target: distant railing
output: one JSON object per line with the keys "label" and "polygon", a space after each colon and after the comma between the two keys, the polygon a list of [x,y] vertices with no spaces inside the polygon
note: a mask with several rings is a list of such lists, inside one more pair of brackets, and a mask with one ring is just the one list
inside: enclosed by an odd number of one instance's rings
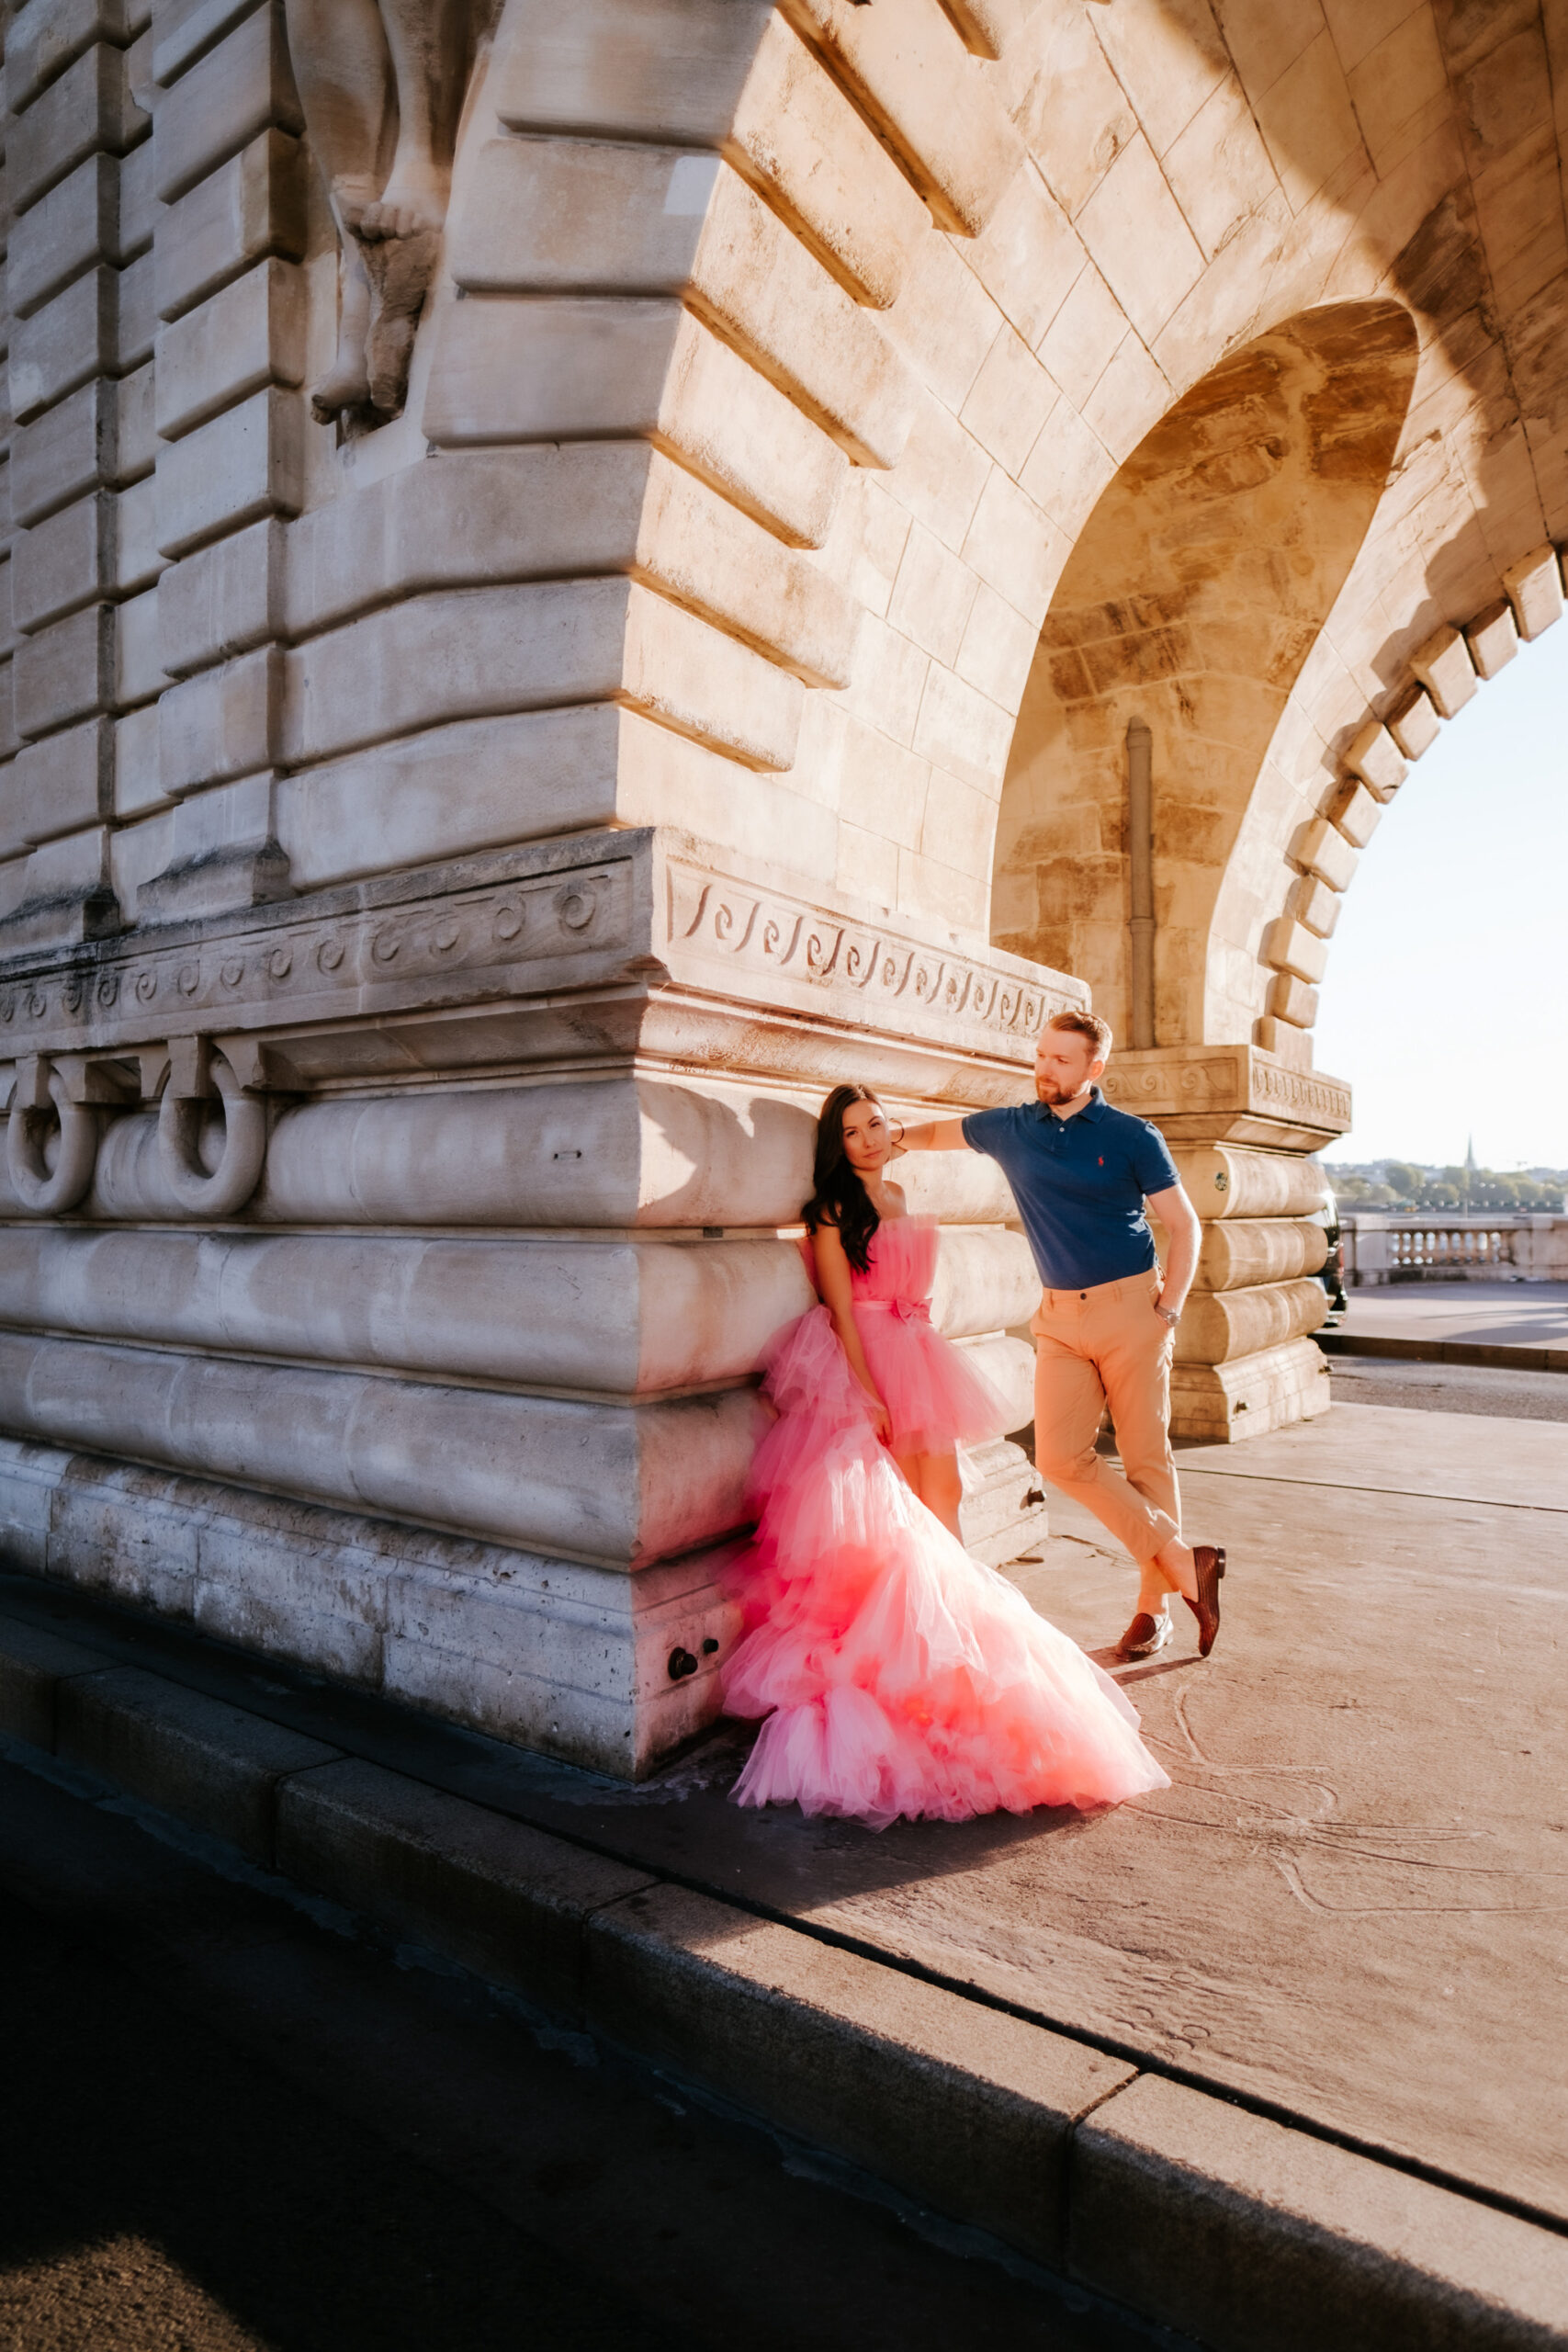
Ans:
{"label": "distant railing", "polygon": [[1501,1216],[1449,1213],[1439,1217],[1383,1210],[1352,1209],[1341,1216],[1345,1278],[1351,1286],[1423,1281],[1508,1280],[1568,1281],[1568,1215],[1522,1211]]}
{"label": "distant railing", "polygon": [[1408,1229],[1389,1232],[1391,1273],[1474,1268],[1512,1268],[1516,1261],[1514,1230],[1510,1227],[1419,1227]]}

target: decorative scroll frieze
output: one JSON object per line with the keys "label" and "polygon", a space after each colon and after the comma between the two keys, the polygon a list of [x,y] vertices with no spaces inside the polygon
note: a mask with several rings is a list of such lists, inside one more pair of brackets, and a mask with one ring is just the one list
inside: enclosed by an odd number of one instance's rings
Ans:
{"label": "decorative scroll frieze", "polygon": [[867,926],[774,889],[761,890],[726,876],[672,860],[665,865],[668,942],[672,965],[694,958],[730,976],[754,977],[835,1000],[836,1015],[893,1027],[940,1021],[1029,1046],[1053,1012],[1084,1001],[1088,992],[1063,976],[1041,974],[1032,982],[1004,956],[989,966],[918,940],[892,926]]}
{"label": "decorative scroll frieze", "polygon": [[1298,1069],[1247,1044],[1220,1046],[1173,1046],[1116,1054],[1105,1076],[1105,1093],[1120,1107],[1157,1122],[1170,1138],[1191,1142],[1242,1142],[1286,1151],[1312,1151],[1350,1126],[1351,1089],[1332,1076]]}

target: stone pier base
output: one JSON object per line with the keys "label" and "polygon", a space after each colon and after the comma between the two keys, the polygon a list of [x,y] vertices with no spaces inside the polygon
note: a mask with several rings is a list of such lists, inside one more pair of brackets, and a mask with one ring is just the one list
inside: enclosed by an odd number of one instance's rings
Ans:
{"label": "stone pier base", "polygon": [[1149,1119],[1164,1132],[1204,1229],[1197,1277],[1177,1335],[1172,1381],[1171,1433],[1179,1439],[1229,1442],[1267,1433],[1325,1412],[1330,1401],[1326,1363],[1309,1339],[1326,1316],[1326,1295],[1316,1277],[1327,1256],[1326,1232],[1315,1215],[1327,1194],[1326,1180],[1312,1154],[1349,1125],[1349,1091],[1341,1081],[1292,1067],[1250,1045],[1156,1048],[1117,1055],[1107,1072],[1106,1092],[1120,1107]]}

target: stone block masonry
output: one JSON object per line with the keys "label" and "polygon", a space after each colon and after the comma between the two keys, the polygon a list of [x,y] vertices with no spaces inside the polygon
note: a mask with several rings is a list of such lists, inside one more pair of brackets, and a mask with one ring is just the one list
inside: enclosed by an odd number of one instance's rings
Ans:
{"label": "stone block masonry", "polygon": [[[621,831],[253,910],[247,922],[166,923],[107,942],[85,991],[73,957],[35,960],[26,992],[0,996],[36,1049],[12,1069],[16,1154],[0,1183],[14,1252],[0,1283],[0,1420],[28,1442],[7,1479],[15,1523],[44,1521],[48,1568],[510,1737],[635,1776],[711,1714],[734,1616],[716,1588],[720,1546],[744,1528],[744,1481],[761,1412],[750,1383],[761,1351],[810,1296],[790,1227],[808,1182],[812,1102],[839,1069],[870,1073],[911,1105],[954,1086],[987,1100],[1015,1091],[1043,1018],[1072,986],[803,899],[661,834]],[[923,1204],[951,1218],[937,1311],[1027,1419],[1028,1351],[1004,1334],[1027,1313],[1030,1271],[993,1169],[932,1163]],[[972,1496],[976,1539],[993,1558],[1027,1546],[1039,1525],[1022,1455],[998,1446]],[[724,1080],[681,1066],[717,1023],[736,1035]],[[51,1165],[28,1137],[48,1118],[70,1143]],[[209,671],[164,698],[163,717],[213,680]]]}
{"label": "stone block masonry", "polygon": [[[1348,1091],[1313,1072],[1311,1034],[1341,898],[1437,732],[1561,616],[1568,476],[1555,343],[1568,265],[1551,161],[1551,76],[1538,42],[1418,6],[1369,51],[1350,24],[1136,0],[1066,14],[1024,1],[442,0],[417,73],[392,0],[333,17],[342,54],[288,0],[29,0],[11,22],[6,74],[10,390],[0,644],[1,1353],[11,1440],[51,1449],[59,1556],[85,1573],[96,1540],[145,1607],[199,1606],[233,1634],[492,1728],[638,1772],[711,1709],[725,1633],[712,1555],[737,1532],[760,1349],[803,1294],[790,1262],[812,1102],[840,1077],[932,1112],[1021,1098],[1045,1012],[1091,997],[1125,1037],[1131,1012],[1124,740],[1134,717],[1152,729],[1154,1057],[1112,1064],[1122,1098],[1235,1176],[1176,1355],[1183,1428],[1230,1436],[1316,1410],[1312,1205],[1290,1169],[1348,1120]],[[910,1180],[948,1226],[942,1314],[1016,1393],[1021,1270],[990,1177],[963,1166]],[[1034,1525],[1025,1463],[1004,1447],[977,1474],[971,1533],[990,1558]],[[438,1549],[407,1589],[390,1566],[406,1541]],[[172,1565],[199,1521],[208,1562],[195,1586]],[[154,1570],[127,1532],[142,1517],[166,1548]],[[268,1546],[215,1535],[259,1511]]]}

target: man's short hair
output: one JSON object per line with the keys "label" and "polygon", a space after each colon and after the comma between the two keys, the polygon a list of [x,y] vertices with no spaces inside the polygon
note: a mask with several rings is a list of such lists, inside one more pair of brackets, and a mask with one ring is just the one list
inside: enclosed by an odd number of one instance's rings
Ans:
{"label": "man's short hair", "polygon": [[1049,1028],[1078,1034],[1089,1041],[1093,1048],[1091,1058],[1105,1060],[1109,1058],[1113,1041],[1113,1035],[1109,1023],[1091,1012],[1069,1009],[1061,1011],[1053,1015],[1045,1025]]}

